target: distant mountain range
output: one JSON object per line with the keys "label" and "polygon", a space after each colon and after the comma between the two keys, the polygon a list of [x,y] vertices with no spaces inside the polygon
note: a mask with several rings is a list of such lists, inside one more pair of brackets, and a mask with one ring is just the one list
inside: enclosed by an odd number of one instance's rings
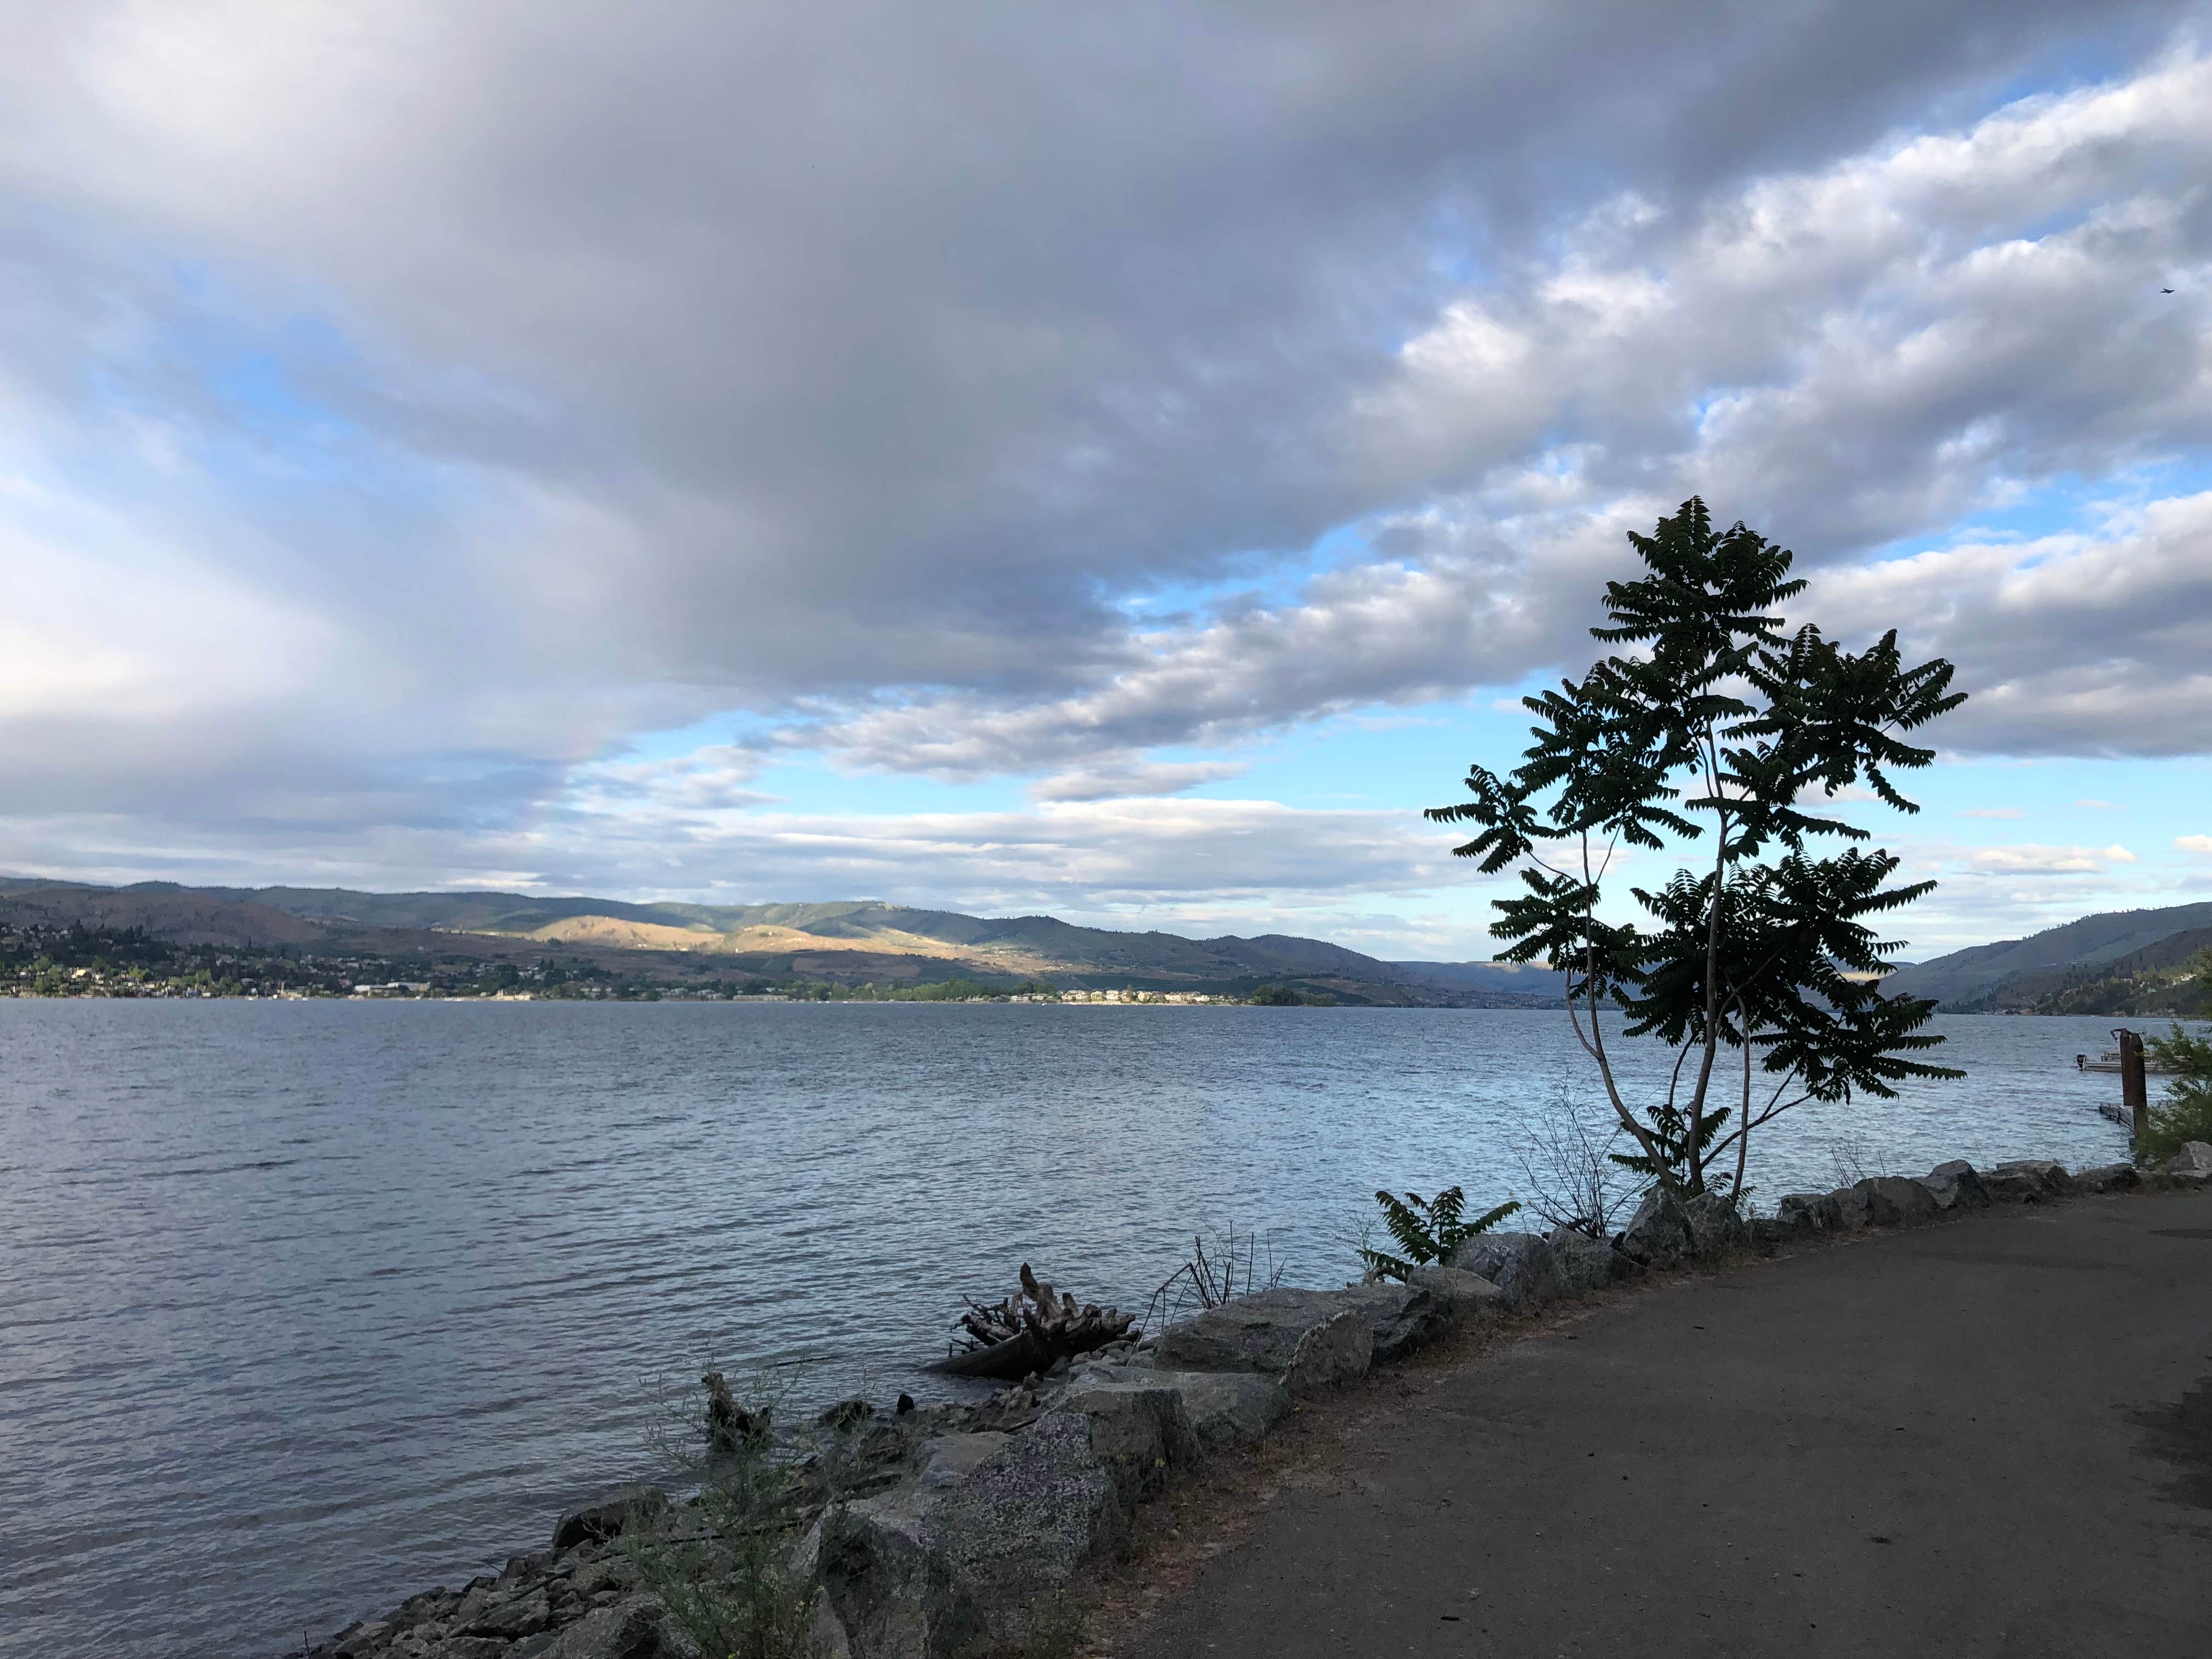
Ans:
{"label": "distant mountain range", "polygon": [[[863,901],[721,907],[487,891],[383,893],[344,889],[191,887],[164,882],[113,887],[0,877],[0,925],[83,923],[130,928],[182,944],[276,946],[325,952],[455,954],[514,961],[554,952],[674,980],[713,972],[853,983],[919,982],[966,976],[993,983],[1037,979],[1064,986],[1245,992],[1267,981],[1352,1002],[1390,1006],[1558,1006],[1563,976],[1548,969],[1493,962],[1386,961],[1318,939],[1279,934],[1195,939],[1163,932],[1124,932],[1075,926],[1047,915],[990,918]],[[1897,969],[1883,989],[1935,999],[1948,1012],[2158,1012],[2182,964],[2212,941],[2212,902],[2161,908],[2099,914],[2025,938],[1979,945]]]}
{"label": "distant mountain range", "polygon": [[965,975],[990,982],[1037,979],[1060,985],[1243,992],[1267,981],[1352,1002],[1389,1006],[1548,1006],[1559,1003],[1561,975],[1509,963],[1390,963],[1317,939],[1276,934],[1193,939],[1162,932],[1128,933],[1075,926],[1046,915],[996,919],[864,902],[719,907],[574,897],[544,898],[499,891],[382,893],[340,889],[187,887],[161,882],[115,888],[0,878],[0,922],[131,926],[177,943],[272,945],[386,955],[466,951],[504,959],[555,951],[683,978],[710,964],[718,972],[853,983],[935,981]]}
{"label": "distant mountain range", "polygon": [[[2122,1014],[2142,1012],[2123,988],[2149,974],[2178,968],[2212,939],[2212,902],[2159,908],[2100,913],[2025,938],[1975,946],[1902,969],[1884,979],[1883,991],[1936,999],[1942,1008],[1954,1012],[2027,1011]],[[2066,1008],[2040,1005],[2068,985],[2081,988]]]}

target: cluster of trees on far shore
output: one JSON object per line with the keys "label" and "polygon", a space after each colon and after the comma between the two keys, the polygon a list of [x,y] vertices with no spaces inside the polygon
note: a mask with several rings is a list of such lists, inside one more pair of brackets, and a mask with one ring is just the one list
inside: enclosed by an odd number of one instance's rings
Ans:
{"label": "cluster of trees on far shore", "polygon": [[1331,998],[1265,984],[1245,998],[1221,989],[1201,994],[1115,988],[1102,991],[1063,988],[1036,978],[989,983],[965,975],[922,982],[843,983],[797,975],[712,973],[696,963],[678,979],[660,964],[623,973],[586,957],[551,954],[537,960],[485,959],[461,949],[392,956],[364,952],[313,952],[298,948],[180,943],[151,937],[142,929],[74,925],[0,927],[0,995],[84,998],[336,997],[522,998],[558,1000],[729,1000],[762,997],[807,1001],[975,1002],[1094,1000],[1251,1002],[1259,1006],[1327,1006]]}
{"label": "cluster of trees on far shore", "polygon": [[2022,1012],[2043,1015],[2110,1016],[2118,1018],[2212,1018],[2212,945],[2208,945],[2181,963],[2168,966],[2111,967],[2069,970],[2059,984],[2025,998],[2015,987],[1999,987],[1961,1012]]}

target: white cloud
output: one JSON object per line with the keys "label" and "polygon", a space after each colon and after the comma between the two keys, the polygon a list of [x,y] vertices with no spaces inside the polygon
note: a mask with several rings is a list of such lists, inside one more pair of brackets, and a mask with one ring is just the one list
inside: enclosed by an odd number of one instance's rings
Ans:
{"label": "white cloud", "polygon": [[[1238,910],[1279,916],[1286,907],[1340,904],[1349,895],[1407,895],[1480,881],[1476,871],[1449,855],[1450,841],[1407,812],[1299,810],[1271,802],[1157,798],[1052,802],[1024,811],[836,815],[745,809],[702,800],[679,772],[641,780],[646,793],[549,811],[530,826],[471,837],[472,872],[496,872],[501,883],[541,891],[679,895],[717,902],[868,896],[993,914]],[[454,873],[453,841],[441,830],[392,830],[313,840],[259,826],[214,826],[152,844],[131,841],[127,824],[82,817],[66,820],[0,819],[0,868],[97,879],[136,879],[158,871],[210,883],[286,879],[314,884],[426,886],[480,879]],[[77,851],[69,866],[50,865],[31,849],[61,836]]]}
{"label": "white cloud", "polygon": [[2188,835],[2174,837],[2173,845],[2178,850],[2197,854],[2212,854],[2212,836]]}
{"label": "white cloud", "polygon": [[774,803],[780,798],[744,787],[757,775],[763,760],[758,752],[728,745],[708,745],[685,755],[659,759],[600,762],[574,770],[568,780],[568,798],[577,811],[621,811],[641,806],[699,811],[728,811]]}
{"label": "white cloud", "polygon": [[2081,799],[2073,803],[2076,807],[2100,811],[2125,811],[2125,807],[2118,804],[2092,799]]}
{"label": "white cloud", "polygon": [[2151,502],[2098,534],[2063,534],[2022,543],[1975,543],[1821,575],[1813,592],[1825,611],[1860,631],[1901,620],[1912,648],[1952,657],[1971,702],[1947,721],[1946,742],[1998,752],[2181,754],[2198,751],[2212,726],[2212,670],[2205,666],[2200,640],[2212,610],[2212,492]]}
{"label": "white cloud", "polygon": [[2115,863],[2135,864],[2136,857],[2128,848],[2117,845],[2098,848],[2024,844],[1984,848],[1972,854],[1966,863],[1975,871],[1999,874],[2039,874],[2101,873]]}
{"label": "white cloud", "polygon": [[1042,779],[1031,786],[1029,793],[1037,802],[1088,801],[1130,797],[1172,795],[1197,786],[1240,776],[1246,769],[1241,763],[1141,763],[1065,773]]}

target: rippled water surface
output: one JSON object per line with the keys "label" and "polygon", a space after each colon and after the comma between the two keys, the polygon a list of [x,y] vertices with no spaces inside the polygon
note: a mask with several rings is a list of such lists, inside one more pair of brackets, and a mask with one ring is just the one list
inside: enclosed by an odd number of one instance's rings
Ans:
{"label": "rippled water surface", "polygon": [[[270,1657],[434,1582],[452,1583],[542,1539],[564,1502],[640,1470],[652,1389],[702,1367],[790,1361],[801,1394],[945,1392],[914,1368],[937,1352],[962,1291],[1000,1294],[1023,1259],[1088,1297],[1139,1306],[1198,1227],[1265,1230],[1295,1282],[1342,1282],[1371,1189],[1463,1183],[1480,1200],[1516,1189],[1511,1141],[1584,1077],[1560,1013],[883,1005],[659,1005],[0,1001],[0,1649],[21,1654]],[[1950,1157],[2112,1161],[2124,1144],[2094,1109],[2117,1080],[2075,1072],[2072,1055],[2105,1045],[2109,1020],[1956,1018],[1942,1022],[1967,1079],[1877,1105],[1800,1114],[1755,1162],[1762,1194],[1830,1185],[1837,1141],[1905,1173]]]}

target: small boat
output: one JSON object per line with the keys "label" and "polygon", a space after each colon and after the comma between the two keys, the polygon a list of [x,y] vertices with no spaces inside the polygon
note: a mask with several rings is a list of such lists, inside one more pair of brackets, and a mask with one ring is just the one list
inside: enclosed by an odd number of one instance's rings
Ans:
{"label": "small boat", "polygon": [[[2118,1073],[2122,1071],[2120,1051],[2116,1048],[2107,1048],[2095,1060],[2090,1060],[2085,1054],[2076,1054],[2077,1069],[2087,1073]],[[2144,1059],[2144,1070],[2147,1075],[2172,1075],[2173,1069],[2147,1053]]]}

